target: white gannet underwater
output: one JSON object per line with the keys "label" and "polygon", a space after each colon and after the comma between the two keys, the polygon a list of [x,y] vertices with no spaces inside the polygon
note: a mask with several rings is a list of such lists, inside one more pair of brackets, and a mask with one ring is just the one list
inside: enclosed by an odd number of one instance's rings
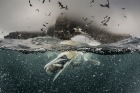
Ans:
{"label": "white gannet underwater", "polygon": [[[57,56],[57,57],[50,62],[45,65],[44,68],[45,69],[46,69],[47,74],[50,74],[48,75],[55,73],[57,73],[54,78],[53,81],[55,81],[58,76],[66,69],[66,67],[70,65],[75,66],[79,65],[84,62],[91,62],[95,65],[100,65],[100,62],[95,60],[91,60],[87,52],[87,55],[82,52],[76,51],[66,51],[61,53]],[[67,40],[67,41],[60,42],[60,44],[64,44],[73,46],[78,44],[79,43],[71,40]]]}

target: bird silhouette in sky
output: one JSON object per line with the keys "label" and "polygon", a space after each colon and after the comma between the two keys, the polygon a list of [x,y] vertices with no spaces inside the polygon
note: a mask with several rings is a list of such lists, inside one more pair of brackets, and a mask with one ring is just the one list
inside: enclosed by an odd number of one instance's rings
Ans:
{"label": "bird silhouette in sky", "polygon": [[124,18],[128,18],[125,16],[124,14]]}
{"label": "bird silhouette in sky", "polygon": [[102,25],[107,26],[108,21],[109,23],[110,17],[107,16],[106,19],[105,17],[103,21],[101,21]]}
{"label": "bird silhouette in sky", "polygon": [[68,10],[68,6],[66,5],[65,7],[59,0],[57,4],[59,4],[60,9],[64,9]]}
{"label": "bird silhouette in sky", "polygon": [[38,12],[39,12],[39,9],[34,10]]}
{"label": "bird silhouette in sky", "polygon": [[66,5],[65,9],[68,10],[68,6]]}
{"label": "bird silhouette in sky", "polygon": [[92,7],[92,3],[94,3],[94,0],[93,0],[89,3],[91,4],[90,7]]}
{"label": "bird silhouette in sky", "polygon": [[59,1],[58,2],[60,9],[65,8],[63,4]]}
{"label": "bird silhouette in sky", "polygon": [[48,15],[49,17],[51,15],[51,11]]}
{"label": "bird silhouette in sky", "polygon": [[109,16],[105,16],[104,19],[105,19]]}
{"label": "bird silhouette in sky", "polygon": [[44,3],[46,1],[44,0],[41,2]]}
{"label": "bird silhouette in sky", "polygon": [[42,27],[41,30],[42,31],[44,31]]}
{"label": "bird silhouette in sky", "polygon": [[89,3],[94,3],[94,0],[93,0]]}
{"label": "bird silhouette in sky", "polygon": [[32,6],[31,1],[29,0],[29,3],[32,8]]}
{"label": "bird silhouette in sky", "polygon": [[45,27],[47,26],[43,24],[44,28]]}
{"label": "bird silhouette in sky", "polygon": [[104,4],[100,4],[101,7],[105,7],[110,8],[109,0],[107,0],[107,4],[102,5]]}
{"label": "bird silhouette in sky", "polygon": [[89,19],[84,17],[82,18],[85,22],[86,21]]}

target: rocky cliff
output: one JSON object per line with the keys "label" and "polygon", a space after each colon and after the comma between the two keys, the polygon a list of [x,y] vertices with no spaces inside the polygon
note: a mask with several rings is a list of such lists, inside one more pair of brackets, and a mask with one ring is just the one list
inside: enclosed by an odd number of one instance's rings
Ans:
{"label": "rocky cliff", "polygon": [[[58,17],[56,21],[56,23],[53,29],[55,30],[51,31],[53,30],[48,30],[47,34],[53,36],[54,36],[60,39],[67,40],[72,39],[70,38],[76,35],[86,33],[83,35],[86,35],[93,38],[98,41],[102,43],[111,43],[119,41],[123,39],[125,39],[131,37],[130,35],[126,34],[114,34],[109,32],[105,29],[103,29],[98,26],[97,26],[95,22],[92,23],[92,25],[80,20],[78,20],[74,18],[69,17],[65,15],[62,15]],[[82,30],[80,31],[75,31],[74,28],[79,28]]]}
{"label": "rocky cliff", "polygon": [[58,16],[58,17],[56,21],[56,24],[52,26],[49,27],[47,31],[47,33],[38,31],[39,32],[29,32],[25,31],[21,32],[14,32],[8,33],[10,34],[4,37],[4,38],[21,39],[25,39],[32,38],[40,36],[44,36],[48,35],[53,37],[54,36],[60,39],[65,40],[69,40],[74,36],[80,34],[81,34],[91,37],[100,42],[104,44],[116,42],[127,38],[131,37],[130,35],[122,34],[114,34],[109,32],[105,29],[103,29],[98,26],[97,26],[95,22],[92,22],[92,25],[81,20],[77,20],[76,18],[70,17],[66,15],[62,15]]}
{"label": "rocky cliff", "polygon": [[23,32],[19,31],[21,32],[15,31],[17,32],[13,32],[9,33],[9,35],[3,37],[6,39],[25,39],[37,37],[42,36],[46,36],[46,33],[44,32],[33,32],[21,31]]}

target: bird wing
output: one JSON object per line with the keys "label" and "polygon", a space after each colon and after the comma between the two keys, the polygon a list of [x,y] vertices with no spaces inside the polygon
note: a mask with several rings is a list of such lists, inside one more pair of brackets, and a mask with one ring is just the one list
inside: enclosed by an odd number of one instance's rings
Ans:
{"label": "bird wing", "polygon": [[67,59],[61,59],[55,58],[55,59],[48,63],[44,66],[44,68],[45,70],[48,65],[58,63],[58,62],[66,60]]}
{"label": "bird wing", "polygon": [[63,69],[60,70],[55,76],[53,80],[53,83],[55,81],[60,74],[64,71],[67,66],[69,66],[69,64],[74,60],[71,60],[65,64],[63,68]]}

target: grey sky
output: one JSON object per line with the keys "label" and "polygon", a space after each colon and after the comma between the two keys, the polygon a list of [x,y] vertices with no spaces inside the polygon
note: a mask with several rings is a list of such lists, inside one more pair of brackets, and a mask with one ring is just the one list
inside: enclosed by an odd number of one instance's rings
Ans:
{"label": "grey sky", "polygon": [[[65,12],[69,14],[71,16],[75,15],[79,16],[79,18],[83,17],[87,17],[91,19],[92,20],[91,16],[95,16],[94,21],[96,21],[97,24],[100,25],[100,23],[106,15],[110,16],[112,18],[111,19],[108,24],[109,26],[106,28],[110,31],[118,33],[127,33],[140,37],[140,29],[139,24],[140,20],[139,15],[140,17],[140,8],[139,3],[140,5],[140,0],[110,0],[110,9],[100,7],[100,4],[104,4],[108,1],[104,0],[95,0],[95,3],[90,7],[91,3],[90,5],[91,0],[51,0],[50,4],[48,1],[50,0],[46,0],[44,4],[42,4],[42,0],[31,0],[33,7],[30,7],[28,2],[30,1],[26,0],[0,0],[0,37],[2,37],[10,32],[17,31],[40,31],[40,30],[43,26],[41,25],[45,22],[48,22],[50,25],[55,23],[56,19],[56,18],[61,12]],[[59,9],[57,2],[60,1],[65,5],[68,5],[69,10],[65,10]],[[125,11],[124,11],[120,8],[126,8]],[[51,11],[51,16],[45,16],[48,15],[50,13]],[[127,17],[128,18],[124,18],[124,13]],[[39,9],[39,12],[38,12],[34,10]],[[118,25],[119,23],[119,27]]]}

